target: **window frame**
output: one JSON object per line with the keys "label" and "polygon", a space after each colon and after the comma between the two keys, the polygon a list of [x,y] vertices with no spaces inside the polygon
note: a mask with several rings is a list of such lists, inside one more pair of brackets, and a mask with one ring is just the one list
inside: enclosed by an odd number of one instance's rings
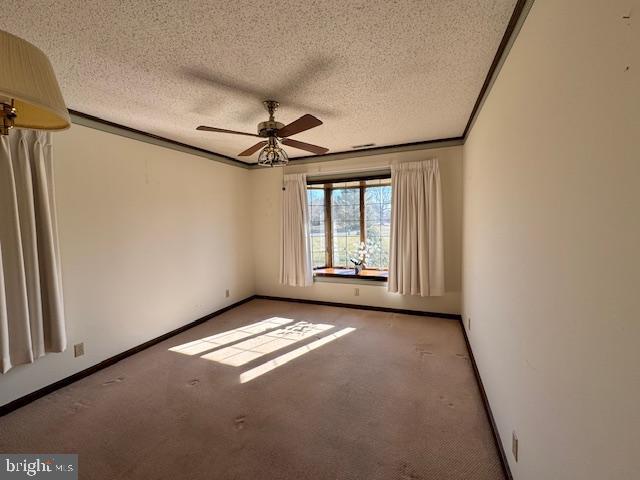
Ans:
{"label": "window frame", "polygon": [[[313,267],[314,273],[316,270],[331,269],[338,269],[351,270],[349,263],[345,266],[334,266],[333,237],[332,200],[332,191],[335,189],[359,189],[359,210],[360,242],[366,242],[366,208],[365,204],[366,192],[366,188],[378,187],[375,185],[366,185],[367,181],[374,180],[382,180],[391,179],[391,173],[385,173],[375,175],[361,176],[346,178],[333,178],[329,180],[317,179],[307,179],[307,190],[312,186],[322,186],[324,193],[325,265]],[[334,184],[352,183],[359,182],[359,186],[339,187],[334,187]],[[320,273],[316,275],[327,276],[345,277],[346,274]],[[367,267],[367,270],[373,271],[388,272],[388,269],[374,268]],[[387,280],[386,276],[373,276],[368,279],[375,280]]]}

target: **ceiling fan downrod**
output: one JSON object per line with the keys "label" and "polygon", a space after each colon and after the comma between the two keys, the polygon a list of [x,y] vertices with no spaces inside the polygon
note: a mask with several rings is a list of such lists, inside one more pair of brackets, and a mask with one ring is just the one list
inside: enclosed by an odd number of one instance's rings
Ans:
{"label": "ceiling fan downrod", "polygon": [[258,134],[262,137],[270,137],[277,136],[277,131],[285,126],[280,122],[275,121],[275,113],[279,106],[279,102],[272,100],[266,100],[262,102],[269,115],[269,120],[258,124]]}

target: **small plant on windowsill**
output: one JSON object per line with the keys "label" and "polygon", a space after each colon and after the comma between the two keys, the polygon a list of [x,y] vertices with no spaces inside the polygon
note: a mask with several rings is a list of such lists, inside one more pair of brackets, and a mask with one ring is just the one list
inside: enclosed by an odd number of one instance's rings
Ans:
{"label": "small plant on windowsill", "polygon": [[354,265],[356,274],[360,274],[367,264],[371,257],[371,256],[378,247],[369,240],[366,242],[361,242],[358,249],[356,257],[352,257],[350,260]]}

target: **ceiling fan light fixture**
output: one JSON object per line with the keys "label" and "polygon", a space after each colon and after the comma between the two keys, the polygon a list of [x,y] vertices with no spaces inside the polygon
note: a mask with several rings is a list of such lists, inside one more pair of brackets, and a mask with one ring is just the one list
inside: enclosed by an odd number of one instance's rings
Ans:
{"label": "ceiling fan light fixture", "polygon": [[289,160],[286,151],[280,147],[276,139],[270,136],[268,145],[261,150],[258,159],[258,165],[271,167],[278,166],[286,166]]}

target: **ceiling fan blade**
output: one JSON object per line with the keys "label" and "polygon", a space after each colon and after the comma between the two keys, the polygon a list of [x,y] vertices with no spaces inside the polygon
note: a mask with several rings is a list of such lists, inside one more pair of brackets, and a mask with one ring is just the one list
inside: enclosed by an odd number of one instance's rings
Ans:
{"label": "ceiling fan blade", "polygon": [[213,127],[203,126],[201,125],[196,128],[196,130],[205,131],[224,133],[243,135],[247,136],[260,137],[259,135],[251,133],[243,132],[236,131],[218,128]]}
{"label": "ceiling fan blade", "polygon": [[282,138],[290,136],[307,130],[318,126],[324,123],[312,115],[308,114],[303,115],[303,116],[278,130],[277,136]]}
{"label": "ceiling fan blade", "polygon": [[237,155],[242,156],[249,156],[251,155],[262,148],[262,147],[266,146],[268,142],[266,141],[261,141],[244,151]]}
{"label": "ceiling fan blade", "polygon": [[284,138],[281,143],[288,146],[299,149],[304,150],[316,154],[323,154],[328,153],[329,149],[311,144],[291,139]]}

